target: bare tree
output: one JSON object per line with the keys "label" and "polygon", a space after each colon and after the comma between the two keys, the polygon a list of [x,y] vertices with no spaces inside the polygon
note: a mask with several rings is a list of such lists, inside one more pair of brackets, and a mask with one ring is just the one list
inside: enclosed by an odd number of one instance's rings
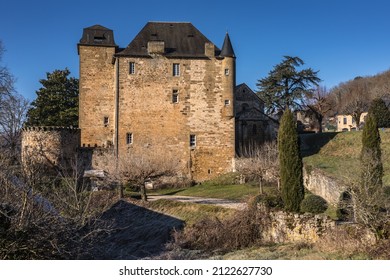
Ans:
{"label": "bare tree", "polygon": [[[2,96],[9,94],[11,94],[14,90],[14,84],[15,80],[13,76],[9,71],[7,67],[0,64],[0,99],[1,101]],[[3,53],[5,52],[1,39],[0,41],[0,63],[1,63]]]}
{"label": "bare tree", "polygon": [[20,151],[21,131],[26,118],[26,114],[28,110],[29,106],[29,102],[22,96],[18,94],[11,94],[5,96],[0,102],[0,142],[3,147],[9,152],[11,157],[15,159],[19,157]]}
{"label": "bare tree", "polygon": [[145,184],[148,181],[155,181],[163,177],[177,176],[179,172],[180,164],[179,160],[174,157],[171,153],[162,151],[159,152],[147,150],[140,151],[136,150],[132,150],[127,153],[122,155],[118,159],[113,153],[106,156],[105,165],[105,169],[108,173],[110,180],[121,183],[120,185],[128,184],[140,190],[141,196],[143,200],[147,200]]}
{"label": "bare tree", "polygon": [[308,116],[311,117],[313,116],[316,120],[318,124],[318,132],[322,133],[322,123],[323,119],[326,115],[328,113],[332,110],[332,102],[330,98],[329,97],[329,92],[326,88],[325,86],[318,86],[312,93],[310,97],[306,99],[306,106],[310,109],[307,113]]}
{"label": "bare tree", "polygon": [[253,146],[245,150],[242,157],[241,157],[236,161],[236,165],[237,171],[244,175],[247,178],[251,180],[255,180],[259,182],[259,189],[260,193],[263,193],[263,182],[264,180],[273,182],[277,182],[279,187],[279,166],[277,144],[274,140],[274,142],[266,142],[260,146]]}
{"label": "bare tree", "polygon": [[337,112],[343,114],[351,115],[356,124],[356,127],[359,128],[360,122],[360,118],[362,113],[367,112],[372,96],[369,83],[367,79],[362,77],[358,77],[353,80],[346,83],[342,83],[337,87],[332,90],[332,96],[335,103],[335,107],[337,107]]}

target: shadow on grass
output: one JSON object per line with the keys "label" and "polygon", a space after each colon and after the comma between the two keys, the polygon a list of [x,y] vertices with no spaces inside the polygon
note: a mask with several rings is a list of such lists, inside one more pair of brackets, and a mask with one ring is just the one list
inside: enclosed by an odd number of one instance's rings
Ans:
{"label": "shadow on grass", "polygon": [[301,152],[302,157],[307,157],[318,153],[322,147],[323,147],[335,137],[339,132],[324,132],[326,133],[304,134],[299,135]]}
{"label": "shadow on grass", "polygon": [[105,222],[110,224],[110,231],[101,233],[90,245],[89,254],[81,258],[86,259],[115,260],[125,260],[138,259],[156,256],[162,252],[166,243],[171,240],[171,234],[176,229],[180,229],[185,225],[182,220],[147,209],[122,200],[116,203],[102,215],[101,222]]}

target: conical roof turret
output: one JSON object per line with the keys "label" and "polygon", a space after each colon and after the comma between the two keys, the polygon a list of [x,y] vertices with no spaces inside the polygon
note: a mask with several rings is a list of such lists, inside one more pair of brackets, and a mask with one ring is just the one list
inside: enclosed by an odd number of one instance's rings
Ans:
{"label": "conical roof turret", "polygon": [[220,55],[222,57],[231,57],[235,58],[235,54],[228,34],[227,32],[226,34],[222,48]]}

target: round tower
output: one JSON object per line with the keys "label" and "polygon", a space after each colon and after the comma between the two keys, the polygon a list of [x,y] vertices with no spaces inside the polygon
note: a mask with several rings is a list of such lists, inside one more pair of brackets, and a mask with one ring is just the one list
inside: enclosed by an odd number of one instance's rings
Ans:
{"label": "round tower", "polygon": [[222,85],[223,83],[223,99],[225,103],[225,107],[224,116],[227,117],[234,117],[234,91],[236,83],[236,64],[235,66],[236,57],[228,33],[226,34],[223,45],[221,50],[220,57],[224,59],[222,59],[223,80]]}

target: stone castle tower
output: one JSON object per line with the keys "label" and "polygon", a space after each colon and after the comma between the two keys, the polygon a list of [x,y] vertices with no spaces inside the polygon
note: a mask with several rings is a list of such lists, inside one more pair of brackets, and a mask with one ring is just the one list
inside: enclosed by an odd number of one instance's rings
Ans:
{"label": "stone castle tower", "polygon": [[162,155],[166,152],[174,155],[175,160],[179,161],[183,173],[198,182],[234,170],[235,142],[234,100],[235,78],[235,56],[229,36],[226,34],[222,49],[218,48],[190,23],[148,22],[126,48],[120,48],[115,44],[113,30],[97,25],[84,29],[78,48],[80,63],[80,74],[79,127],[81,131],[81,146],[112,146],[118,157],[137,151],[153,150]]}

